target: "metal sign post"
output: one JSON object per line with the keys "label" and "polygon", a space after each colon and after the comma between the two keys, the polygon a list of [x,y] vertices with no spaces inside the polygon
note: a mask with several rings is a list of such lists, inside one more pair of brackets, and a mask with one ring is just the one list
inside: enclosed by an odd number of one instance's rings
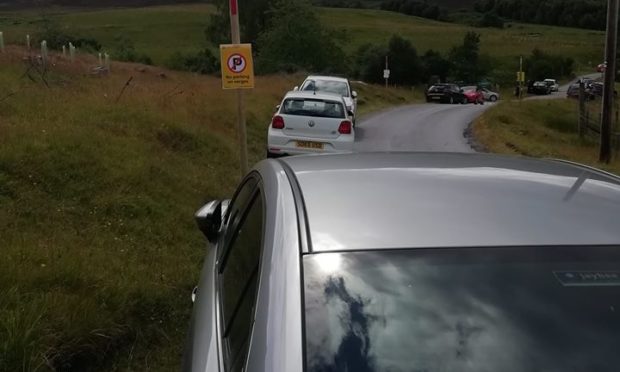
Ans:
{"label": "metal sign post", "polygon": [[[244,93],[242,89],[237,89],[237,108],[238,130],[238,134],[240,157],[240,168],[243,178],[248,170],[247,138],[245,114]],[[237,0],[229,0],[229,8],[231,24],[231,35],[233,44],[240,44],[240,34],[239,19],[238,4]]]}
{"label": "metal sign post", "polygon": [[609,163],[611,159],[611,137],[613,114],[614,92],[614,85],[616,70],[616,60],[618,20],[619,0],[608,0],[607,28],[606,49],[606,63],[603,91],[601,127],[601,138],[599,160],[600,162]]}
{"label": "metal sign post", "polygon": [[384,72],[385,86],[387,89],[388,85],[388,84],[390,73],[388,62],[388,56],[386,56],[385,59],[385,67]]}

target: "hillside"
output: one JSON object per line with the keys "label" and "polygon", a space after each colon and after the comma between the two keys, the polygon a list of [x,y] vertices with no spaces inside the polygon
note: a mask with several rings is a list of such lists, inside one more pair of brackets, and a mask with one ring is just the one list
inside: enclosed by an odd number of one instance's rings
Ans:
{"label": "hillside", "polygon": [[[0,371],[56,370],[61,371],[178,371],[189,319],[191,290],[197,281],[206,243],[194,224],[193,213],[207,200],[230,197],[239,178],[234,91],[222,91],[219,78],[180,73],[142,65],[113,62],[110,75],[92,75],[91,70],[97,59],[82,54],[74,64],[54,52],[50,56],[50,68],[43,76],[37,63],[30,64],[26,50],[10,46],[0,57],[0,231],[2,255],[0,262]],[[267,125],[283,94],[303,79],[303,75],[258,76],[255,89],[246,93],[249,154],[251,165],[264,157]],[[412,91],[362,85],[354,87],[360,93],[360,113],[415,100]]]}
{"label": "hillside", "polygon": [[[458,24],[438,22],[388,11],[353,9],[319,8],[319,14],[324,24],[338,34],[346,51],[350,54],[365,43],[384,43],[395,33],[410,39],[421,54],[430,48],[446,53],[451,47],[460,43],[465,32],[473,30],[481,34],[481,52],[491,57],[499,74],[512,77],[512,73],[516,70],[519,56],[526,56],[535,48],[575,58],[579,70],[590,71],[602,59],[604,44],[603,32],[548,26],[513,23],[505,29],[474,28]],[[120,35],[133,42],[137,50],[150,56],[156,64],[164,64],[176,51],[185,52],[196,51],[208,46],[204,32],[213,7],[207,4],[194,4],[130,9],[112,9],[93,11],[66,11],[61,8],[56,8],[48,14],[49,18],[59,23],[67,33],[95,38],[102,44],[104,49],[114,56],[114,50],[119,47],[116,40]],[[4,31],[7,42],[24,44],[25,33],[36,34],[42,13],[35,11],[0,12],[0,30]]]}

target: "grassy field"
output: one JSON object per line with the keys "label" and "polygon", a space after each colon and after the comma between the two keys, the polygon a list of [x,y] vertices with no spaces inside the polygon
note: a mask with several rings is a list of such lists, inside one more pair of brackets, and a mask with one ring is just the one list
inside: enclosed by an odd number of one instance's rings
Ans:
{"label": "grassy field", "polygon": [[588,136],[580,138],[577,131],[578,111],[578,103],[574,100],[550,100],[511,102],[504,102],[490,109],[475,122],[473,130],[476,139],[491,152],[549,158],[559,158],[586,164],[620,174],[620,154],[616,152],[614,161],[610,164],[602,164],[598,162],[598,142],[596,138]]}
{"label": "grassy field", "polygon": [[[194,226],[193,213],[208,199],[230,197],[239,178],[236,141],[234,93],[222,91],[217,78],[178,73],[130,64],[113,63],[111,76],[93,77],[87,73],[96,60],[84,58],[72,65],[56,56],[45,87],[40,75],[30,72],[34,82],[25,76],[24,51],[10,48],[8,54],[0,54],[0,235],[2,239],[0,267],[0,371],[67,370],[108,370],[165,371],[178,370],[190,309],[190,296],[204,253],[204,239]],[[284,92],[300,82],[302,75],[258,77],[256,89],[247,93],[250,160],[254,163],[264,157],[266,129],[274,108]],[[359,85],[361,113],[414,100],[413,92]],[[120,91],[131,75],[134,79],[120,99]]]}
{"label": "grassy field", "polygon": [[[211,5],[191,5],[102,10],[75,11],[59,8],[46,11],[47,17],[56,20],[70,33],[97,38],[108,50],[114,49],[116,37],[123,35],[134,41],[137,50],[150,56],[156,64],[164,63],[174,51],[195,51],[206,46],[205,30],[209,15],[214,11]],[[395,33],[410,39],[421,54],[430,48],[444,52],[462,42],[463,34],[473,28],[463,25],[439,22],[392,12],[371,10],[319,8],[319,12],[323,23],[345,38],[344,48],[350,53],[364,43],[384,43]],[[482,52],[491,56],[504,65],[517,68],[519,55],[528,55],[535,48],[574,57],[580,70],[589,71],[602,60],[604,44],[603,32],[549,26],[512,24],[504,30],[492,29],[474,29],[482,35]],[[44,12],[40,11],[0,13],[0,28],[9,42],[24,42],[26,32],[35,33]]]}

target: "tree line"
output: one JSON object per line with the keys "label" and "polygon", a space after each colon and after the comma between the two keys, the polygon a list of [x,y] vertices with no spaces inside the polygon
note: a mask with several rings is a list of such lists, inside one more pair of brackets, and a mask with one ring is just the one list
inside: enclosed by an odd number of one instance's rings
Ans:
{"label": "tree line", "polygon": [[481,13],[491,13],[506,18],[522,22],[600,30],[604,30],[606,25],[607,0],[478,0],[474,5],[474,10]]}

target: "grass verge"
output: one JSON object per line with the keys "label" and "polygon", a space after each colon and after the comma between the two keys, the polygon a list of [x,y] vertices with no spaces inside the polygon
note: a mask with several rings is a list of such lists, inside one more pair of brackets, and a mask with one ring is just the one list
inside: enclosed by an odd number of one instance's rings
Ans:
{"label": "grass verge", "polygon": [[[209,199],[229,197],[239,179],[234,92],[222,91],[218,78],[179,73],[141,65],[113,63],[111,76],[90,76],[89,71],[96,61],[83,57],[74,65],[52,54],[52,68],[43,81],[38,73],[25,74],[24,51],[10,46],[0,57],[0,231],[2,255],[0,262],[0,371],[73,370],[114,370],[165,371],[178,370],[190,309],[190,294],[202,263],[205,244],[193,221],[193,212]],[[247,92],[247,124],[251,164],[264,157],[266,131],[273,109],[285,92],[302,81],[303,75],[258,76],[255,89]],[[359,85],[361,112],[412,101],[413,92]],[[120,92],[130,77],[134,77],[122,96]]]}
{"label": "grass verge", "polygon": [[616,153],[613,161],[609,164],[602,164],[598,162],[598,140],[594,137],[580,138],[577,131],[578,113],[578,105],[575,100],[559,99],[557,100],[548,100],[512,102],[503,102],[485,112],[473,125],[473,133],[476,140],[490,152],[505,154],[514,154],[537,157],[566,159],[606,170],[616,174],[620,174],[620,154]]}

